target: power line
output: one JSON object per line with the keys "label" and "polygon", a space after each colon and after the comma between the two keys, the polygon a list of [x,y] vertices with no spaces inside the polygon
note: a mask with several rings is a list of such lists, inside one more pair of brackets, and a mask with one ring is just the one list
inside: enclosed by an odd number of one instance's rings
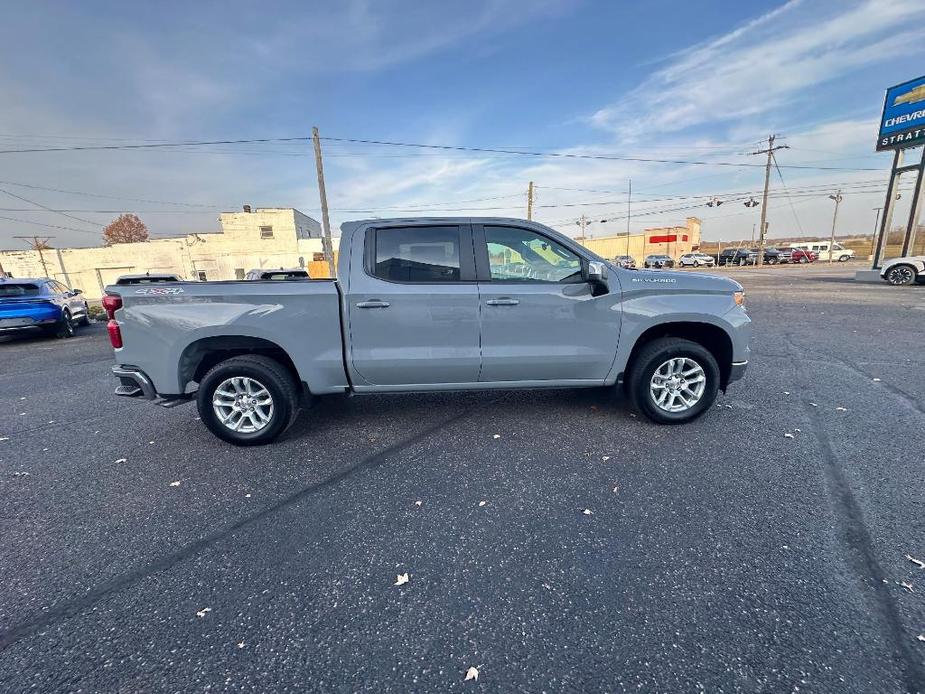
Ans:
{"label": "power line", "polygon": [[773,151],[771,153],[772,161],[779,177],[791,209],[795,222],[801,233],[801,235],[805,235],[805,232],[796,212],[793,202],[788,190],[781,171]]}
{"label": "power line", "polygon": [[78,217],[72,215],[46,206],[42,204],[14,193],[8,191],[4,189],[0,189],[0,193],[3,193],[9,196],[26,202],[42,209],[46,211],[62,215],[62,216],[94,226],[101,226],[98,223]]}
{"label": "power line", "polygon": [[0,219],[23,224],[27,224],[49,228],[65,230],[96,235],[94,236],[99,236],[99,232],[95,232],[89,230],[57,225],[50,224],[1,216]]}
{"label": "power line", "polygon": [[4,185],[44,191],[55,192],[72,195],[98,198],[103,199],[120,200],[150,204],[162,204],[191,207],[214,207],[216,206],[199,203],[178,202],[124,197],[92,193],[47,187],[40,186],[9,181],[4,181],[0,180],[0,185]]}

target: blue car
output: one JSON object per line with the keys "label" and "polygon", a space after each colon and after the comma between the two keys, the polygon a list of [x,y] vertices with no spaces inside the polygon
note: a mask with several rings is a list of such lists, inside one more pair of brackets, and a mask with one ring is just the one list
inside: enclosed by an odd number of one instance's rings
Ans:
{"label": "blue car", "polygon": [[0,279],[0,336],[11,333],[28,332],[42,332],[64,338],[74,336],[76,324],[89,325],[89,316],[88,305],[79,289],[70,290],[58,281],[47,278],[23,279]]}

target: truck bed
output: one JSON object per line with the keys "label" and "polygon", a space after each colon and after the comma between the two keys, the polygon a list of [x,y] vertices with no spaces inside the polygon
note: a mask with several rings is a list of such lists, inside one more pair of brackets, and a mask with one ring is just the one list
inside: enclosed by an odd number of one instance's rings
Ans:
{"label": "truck bed", "polygon": [[342,391],[349,385],[344,368],[339,289],[336,280],[254,281],[181,282],[139,286],[108,286],[105,293],[122,296],[123,307],[116,314],[124,346],[115,350],[116,364],[140,368],[150,379],[159,395],[179,395],[187,392],[189,383],[197,373],[203,350],[220,343],[225,350],[239,345],[280,349],[290,356],[301,381],[313,383],[313,391],[320,394]]}

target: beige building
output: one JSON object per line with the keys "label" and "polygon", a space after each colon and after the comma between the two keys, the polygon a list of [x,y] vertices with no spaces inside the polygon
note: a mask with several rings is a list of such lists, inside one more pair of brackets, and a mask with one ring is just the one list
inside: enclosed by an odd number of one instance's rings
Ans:
{"label": "beige building", "polygon": [[90,300],[101,298],[105,286],[114,282],[118,275],[149,272],[173,272],[185,279],[212,280],[242,279],[247,271],[254,268],[307,267],[314,278],[328,276],[327,262],[323,262],[322,231],[317,221],[292,208],[252,208],[245,206],[244,211],[223,213],[219,216],[222,231],[190,234],[178,237],[152,239],[144,242],[99,247],[14,251],[0,251],[0,269],[14,277],[52,277],[73,288],[81,288]]}
{"label": "beige building", "polygon": [[698,249],[701,242],[701,220],[695,217],[688,217],[685,226],[662,227],[645,229],[642,233],[624,234],[589,237],[578,237],[577,241],[604,258],[611,259],[623,255],[631,255],[640,266],[645,257],[652,254],[664,254],[676,259],[680,256]]}

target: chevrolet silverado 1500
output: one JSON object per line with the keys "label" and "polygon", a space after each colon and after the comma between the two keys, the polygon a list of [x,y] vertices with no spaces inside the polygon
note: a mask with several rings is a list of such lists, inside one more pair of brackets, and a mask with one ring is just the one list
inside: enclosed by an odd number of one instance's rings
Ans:
{"label": "chevrolet silverado 1500", "polygon": [[634,406],[656,423],[678,423],[692,420],[712,405],[718,391],[743,376],[747,363],[750,327],[741,286],[730,279],[693,273],[625,269],[608,263],[573,240],[535,222],[497,218],[433,218],[347,222],[343,226],[336,280],[179,282],[135,287],[108,286],[104,301],[116,359],[117,395],[158,400],[167,407],[196,398],[201,421],[218,437],[241,446],[272,441],[290,426],[302,405],[320,395],[555,387],[612,387],[625,389]]}

